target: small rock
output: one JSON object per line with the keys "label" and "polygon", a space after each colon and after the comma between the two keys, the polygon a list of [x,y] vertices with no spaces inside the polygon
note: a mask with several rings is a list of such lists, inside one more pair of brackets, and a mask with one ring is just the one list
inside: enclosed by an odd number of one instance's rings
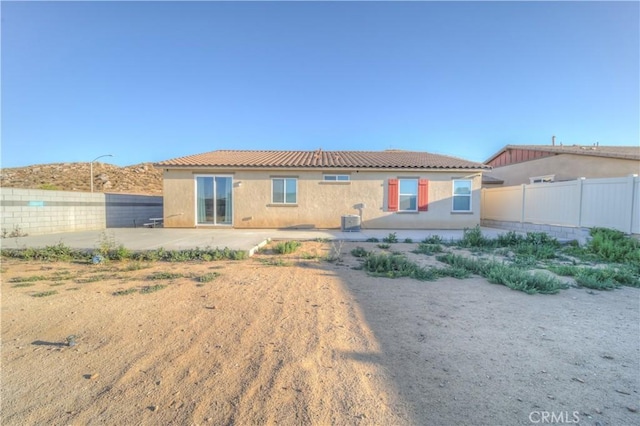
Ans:
{"label": "small rock", "polygon": [[88,376],[88,379],[93,380],[97,379],[99,377],[99,373],[93,373]]}
{"label": "small rock", "polygon": [[597,414],[602,414],[602,410],[598,408],[596,408],[595,411]]}
{"label": "small rock", "polygon": [[638,411],[638,408],[633,406],[627,406],[627,408],[630,412],[634,412],[634,413]]}
{"label": "small rock", "polygon": [[157,405],[153,405],[149,407],[150,410],[154,412],[158,410],[158,406]]}

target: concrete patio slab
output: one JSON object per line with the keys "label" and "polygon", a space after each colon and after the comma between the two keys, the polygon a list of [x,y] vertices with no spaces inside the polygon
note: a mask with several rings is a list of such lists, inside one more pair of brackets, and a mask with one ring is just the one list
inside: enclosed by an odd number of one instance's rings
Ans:
{"label": "concrete patio slab", "polygon": [[[446,241],[462,239],[463,230],[365,230],[358,232],[343,232],[339,230],[295,229],[290,230],[266,229],[184,229],[162,228],[110,228],[105,230],[83,231],[2,239],[0,243],[3,248],[45,247],[61,243],[75,249],[92,250],[99,248],[104,240],[116,246],[122,245],[128,249],[138,251],[158,249],[176,250],[196,248],[227,248],[235,250],[245,250],[251,255],[259,247],[271,240],[314,240],[319,239],[353,241],[364,241],[370,238],[382,239],[395,231],[399,242],[409,238],[416,242],[437,234]],[[493,238],[507,230],[482,227],[482,231],[485,236]]]}

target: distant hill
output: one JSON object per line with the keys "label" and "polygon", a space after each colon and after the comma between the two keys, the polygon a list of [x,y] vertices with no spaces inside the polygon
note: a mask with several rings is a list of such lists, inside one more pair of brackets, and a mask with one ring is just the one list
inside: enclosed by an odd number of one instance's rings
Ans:
{"label": "distant hill", "polygon": [[[55,163],[34,165],[24,167],[0,169],[0,186],[16,188],[75,191],[90,192],[90,163]],[[153,167],[151,163],[144,163],[123,167],[103,163],[95,162],[93,168],[94,192],[127,193],[158,195],[162,195],[162,171]]]}

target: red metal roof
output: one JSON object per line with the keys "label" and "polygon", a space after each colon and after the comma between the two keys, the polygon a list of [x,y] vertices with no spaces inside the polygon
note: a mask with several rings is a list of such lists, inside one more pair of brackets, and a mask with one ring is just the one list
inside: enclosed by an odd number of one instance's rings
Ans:
{"label": "red metal roof", "polygon": [[250,168],[340,168],[407,169],[489,169],[490,167],[481,163],[466,160],[455,157],[423,152],[400,151],[394,150],[384,151],[262,151],[220,150],[172,159],[156,163],[155,166],[164,168],[173,167],[227,167]]}

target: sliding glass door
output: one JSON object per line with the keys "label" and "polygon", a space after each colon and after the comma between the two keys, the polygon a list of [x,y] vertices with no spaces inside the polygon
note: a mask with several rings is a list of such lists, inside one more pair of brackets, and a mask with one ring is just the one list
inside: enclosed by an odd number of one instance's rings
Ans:
{"label": "sliding glass door", "polygon": [[232,225],[232,192],[233,184],[232,177],[224,176],[196,176],[196,191],[197,197],[196,216],[197,224]]}

